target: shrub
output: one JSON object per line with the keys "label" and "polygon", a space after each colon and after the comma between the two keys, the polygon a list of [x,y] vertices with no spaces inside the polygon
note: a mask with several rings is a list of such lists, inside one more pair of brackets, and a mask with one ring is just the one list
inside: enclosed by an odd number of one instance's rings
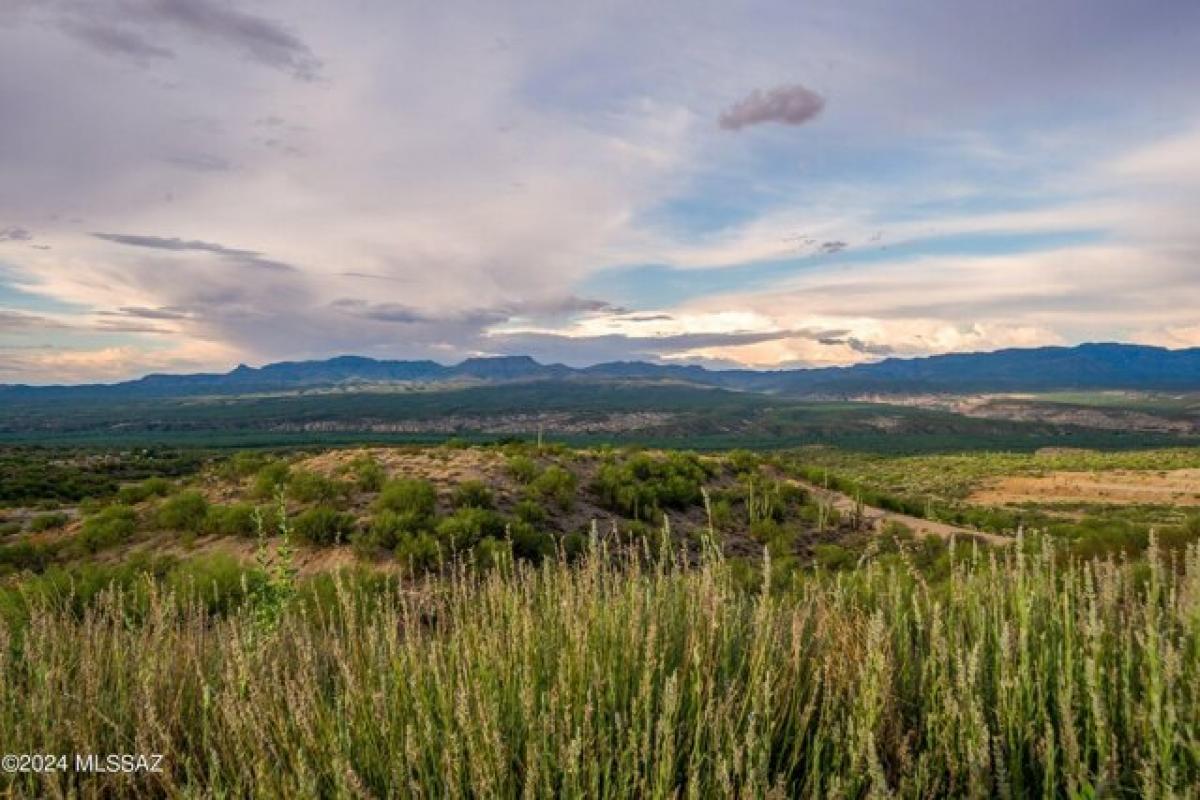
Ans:
{"label": "shrub", "polygon": [[746,474],[757,472],[759,466],[762,460],[760,456],[751,451],[742,449],[738,449],[729,452],[726,457],[727,461],[732,469],[737,473]]}
{"label": "shrub", "polygon": [[711,521],[714,528],[719,531],[728,530],[733,527],[734,521],[733,507],[729,499],[725,498],[714,500],[710,505],[711,513]]}
{"label": "shrub", "polygon": [[453,496],[453,503],[456,508],[490,509],[494,507],[494,497],[492,491],[483,482],[476,480],[469,480],[461,483],[455,488]]}
{"label": "shrub", "polygon": [[355,458],[350,465],[350,470],[355,477],[355,481],[359,489],[366,492],[379,492],[386,480],[386,473],[382,465],[369,454],[364,454]]}
{"label": "shrub", "polygon": [[528,456],[522,454],[518,454],[509,458],[507,464],[507,469],[510,475],[521,484],[530,484],[538,475],[540,471],[536,462]]}
{"label": "shrub", "polygon": [[410,511],[402,512],[383,510],[376,513],[369,527],[357,533],[354,540],[355,545],[365,553],[374,549],[393,550],[403,536],[429,532],[432,525],[432,517]]}
{"label": "shrub", "polygon": [[693,454],[673,453],[664,458],[641,453],[632,456],[622,462],[612,461],[601,466],[594,487],[604,505],[626,516],[654,522],[664,508],[684,509],[701,501],[701,486],[709,474]]}
{"label": "shrub", "polygon": [[53,552],[42,544],[26,541],[0,547],[0,569],[0,575],[10,570],[40,572],[45,570],[50,563]]}
{"label": "shrub", "polygon": [[231,555],[223,552],[194,557],[177,565],[166,577],[165,585],[180,596],[199,600],[207,614],[225,614],[238,607],[263,579],[261,574],[247,568]]}
{"label": "shrub", "polygon": [[345,499],[348,493],[346,485],[325,476],[309,470],[296,470],[291,473],[287,486],[289,496],[301,502],[328,505],[338,505]]}
{"label": "shrub", "polygon": [[856,560],[856,555],[851,551],[836,544],[816,544],[813,549],[815,563],[825,569],[835,571],[845,570],[854,567]]}
{"label": "shrub", "polygon": [[208,512],[208,503],[202,494],[196,491],[187,491],[168,498],[157,511],[155,518],[158,526],[165,529],[192,532],[197,532],[203,528]]}
{"label": "shrub", "polygon": [[379,511],[391,511],[403,514],[411,514],[419,518],[431,520],[435,516],[437,504],[437,494],[432,484],[427,481],[416,479],[399,479],[388,482],[384,485],[375,503],[375,508]]}
{"label": "shrub", "polygon": [[517,519],[535,526],[543,525],[548,519],[548,514],[542,505],[536,501],[531,499],[523,499],[515,505],[513,511],[514,515]]}
{"label": "shrub", "polygon": [[291,471],[290,466],[284,461],[273,461],[266,464],[259,469],[255,479],[253,494],[261,498],[272,498],[288,483]]}
{"label": "shrub", "polygon": [[0,522],[0,537],[12,535],[21,532],[22,528],[22,524],[18,521],[8,521]]}
{"label": "shrub", "polygon": [[70,519],[69,515],[63,512],[52,512],[35,516],[30,522],[29,526],[31,531],[38,532],[54,529],[62,528],[68,523]]}
{"label": "shrub", "polygon": [[562,467],[556,465],[548,468],[530,484],[530,490],[534,495],[554,504],[564,511],[568,510],[573,506],[578,486],[578,481],[574,474]]}
{"label": "shrub", "polygon": [[430,571],[437,567],[441,558],[441,552],[436,538],[432,534],[424,533],[406,535],[401,538],[395,549],[396,558],[407,565],[415,573]]}
{"label": "shrub", "polygon": [[452,515],[441,520],[436,529],[438,538],[452,553],[468,549],[484,538],[501,538],[504,533],[504,522],[501,516],[492,511],[475,507],[466,507],[458,510]]}
{"label": "shrub", "polygon": [[356,520],[352,515],[341,512],[334,508],[323,506],[317,506],[301,513],[292,522],[294,533],[299,540],[312,544],[321,545],[338,544],[349,540],[355,526]]}
{"label": "shrub", "polygon": [[116,496],[117,502],[127,505],[131,505],[142,502],[152,497],[162,497],[170,493],[173,487],[171,482],[161,477],[153,477],[136,484],[129,484],[121,487]]}
{"label": "shrub", "polygon": [[483,539],[471,550],[471,562],[477,569],[484,570],[491,569],[503,563],[511,561],[512,553],[507,542],[496,539]]}
{"label": "shrub", "polygon": [[89,552],[93,553],[128,540],[136,533],[137,512],[128,505],[115,504],[107,507],[84,521],[78,540],[81,546]]}
{"label": "shrub", "polygon": [[238,452],[228,459],[220,463],[216,470],[217,475],[227,480],[240,480],[258,473],[269,461],[268,457],[261,453],[251,452]]}
{"label": "shrub", "polygon": [[530,523],[518,520],[509,525],[509,534],[511,538],[513,553],[516,557],[531,561],[535,563],[539,563],[546,557],[554,554],[554,540],[552,536],[536,528]]}
{"label": "shrub", "polygon": [[240,503],[227,506],[215,505],[210,507],[205,522],[205,530],[211,534],[226,536],[254,537],[257,532],[254,506],[247,503]]}

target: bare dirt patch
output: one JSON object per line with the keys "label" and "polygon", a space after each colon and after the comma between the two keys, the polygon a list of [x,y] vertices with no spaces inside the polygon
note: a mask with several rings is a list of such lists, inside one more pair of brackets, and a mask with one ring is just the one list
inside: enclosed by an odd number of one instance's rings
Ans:
{"label": "bare dirt patch", "polygon": [[1024,503],[1101,503],[1117,505],[1155,505],[1200,506],[1200,469],[1180,469],[1168,471],[1149,471],[1115,470],[1099,472],[1073,471],[1058,471],[1036,476],[1008,476],[991,480],[967,498],[971,502],[987,505],[1010,505]]}
{"label": "bare dirt patch", "polygon": [[415,478],[427,480],[442,488],[450,487],[467,480],[479,480],[487,482],[504,482],[505,457],[501,453],[474,448],[466,449],[430,448],[417,450],[404,448],[366,448],[349,450],[335,450],[312,457],[298,463],[297,467],[333,477],[345,473],[355,458],[366,455],[375,459],[392,478]]}

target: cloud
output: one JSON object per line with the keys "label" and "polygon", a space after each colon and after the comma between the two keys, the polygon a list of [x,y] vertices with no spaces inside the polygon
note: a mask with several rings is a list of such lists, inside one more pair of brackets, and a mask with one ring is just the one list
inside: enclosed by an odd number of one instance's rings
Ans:
{"label": "cloud", "polygon": [[241,53],[247,59],[287,73],[305,82],[318,78],[323,63],[304,42],[287,27],[273,20],[238,9],[234,3],[220,0],[45,0],[41,3],[21,3],[13,14],[17,19],[34,11],[40,21],[102,54],[131,60],[140,65],[178,58],[177,48],[166,43],[174,34]]}
{"label": "cloud", "polygon": [[196,240],[186,240],[176,237],[163,237],[147,235],[111,233],[92,233],[95,238],[127,246],[179,252],[206,252],[225,257],[246,266],[280,272],[298,272],[297,268],[289,264],[265,258],[257,251],[226,247],[220,244]]}
{"label": "cloud", "polygon": [[789,125],[801,125],[814,119],[824,109],[825,101],[821,95],[799,84],[775,87],[765,92],[758,89],[723,112],[719,117],[718,124],[722,129],[735,131],[745,127],[771,122]]}
{"label": "cloud", "polygon": [[114,311],[100,312],[105,316],[115,316],[141,319],[164,320],[177,320],[186,319],[190,316],[184,309],[162,307],[158,308],[131,306],[124,306]]}
{"label": "cloud", "polygon": [[398,323],[403,324],[425,322],[431,321],[429,316],[409,306],[396,303],[370,303],[362,299],[342,298],[331,303],[332,308],[342,313],[359,318],[381,322]]}
{"label": "cloud", "polygon": [[138,62],[144,62],[155,59],[169,59],[175,57],[175,53],[171,50],[147,41],[139,32],[126,28],[119,28],[97,20],[68,18],[60,21],[57,27],[65,33],[103,53],[128,57]]}
{"label": "cloud", "polygon": [[7,310],[0,308],[0,333],[6,333],[23,332],[53,328],[62,328],[62,324],[42,316]]}
{"label": "cloud", "polygon": [[145,22],[173,25],[200,38],[222,43],[241,51],[245,56],[264,65],[284,70],[303,80],[315,79],[321,67],[321,62],[303,41],[277,22],[241,11],[231,5],[212,0],[141,0],[130,5],[136,15],[139,9]]}
{"label": "cloud", "polygon": [[200,153],[175,155],[167,157],[166,161],[175,166],[185,169],[203,173],[222,172],[227,171],[231,168],[231,164],[227,159],[216,156]]}
{"label": "cloud", "polygon": [[834,336],[827,336],[816,339],[820,344],[830,346],[845,345],[855,352],[875,356],[887,356],[896,353],[895,348],[887,344],[876,344],[864,341],[855,337],[847,337],[841,338]]}
{"label": "cloud", "polygon": [[23,242],[33,239],[32,234],[27,230],[21,227],[15,226],[11,226],[6,228],[0,229],[0,242],[9,241]]}

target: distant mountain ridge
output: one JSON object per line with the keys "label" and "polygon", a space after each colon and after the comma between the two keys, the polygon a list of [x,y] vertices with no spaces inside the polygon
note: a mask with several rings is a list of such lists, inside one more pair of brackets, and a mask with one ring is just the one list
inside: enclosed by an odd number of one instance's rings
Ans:
{"label": "distant mountain ridge", "polygon": [[846,397],[867,394],[889,394],[1038,391],[1084,389],[1131,389],[1169,391],[1200,390],[1200,348],[1174,350],[1144,345],[1100,343],[1065,347],[1045,347],[943,355],[907,359],[895,358],[856,366],[764,371],[745,369],[713,370],[693,365],[666,365],[639,361],[603,363],[583,368],[541,363],[528,356],[472,358],[450,367],[433,361],[380,360],[348,355],[323,360],[278,362],[255,368],[241,365],[227,373],[155,374],[122,383],[40,387],[21,385],[0,385],[0,399],[83,399],[90,395],[129,399],[233,395],[414,382],[439,384],[472,383],[500,384],[517,381],[612,380],[674,381],[737,390],[800,396]]}

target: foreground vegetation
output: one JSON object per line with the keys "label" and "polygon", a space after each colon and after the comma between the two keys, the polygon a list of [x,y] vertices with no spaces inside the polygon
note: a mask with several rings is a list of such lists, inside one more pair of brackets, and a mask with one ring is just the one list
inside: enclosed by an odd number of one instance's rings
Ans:
{"label": "foreground vegetation", "polygon": [[1060,561],[1044,542],[1003,552],[959,552],[949,577],[934,584],[900,562],[749,591],[711,547],[698,567],[648,547],[618,556],[595,544],[578,566],[556,557],[535,566],[503,558],[488,572],[456,568],[448,579],[380,583],[347,577],[300,586],[284,560],[259,573],[254,587],[220,614],[204,598],[204,586],[146,584],[135,592],[112,591],[85,608],[34,600],[27,625],[0,627],[0,727],[12,752],[162,752],[166,772],[141,776],[56,774],[6,777],[18,796],[97,795],[508,797],[745,796],[865,797],[1189,796],[1200,783],[1200,548],[1168,562],[1155,551],[1142,563]]}
{"label": "foreground vegetation", "polygon": [[[0,797],[243,796],[274,797],[886,797],[1194,797],[1200,779],[1200,513],[1170,506],[986,507],[971,499],[980,480],[1050,470],[1137,470],[1139,476],[1200,466],[1200,451],[991,453],[890,457],[813,448],[771,453],[585,449],[514,441],[493,445],[222,453],[172,450],[94,453],[26,448],[5,454],[19,479],[0,517],[0,722],[6,753],[162,753],[164,772],[134,775],[62,772],[0,776]],[[917,535],[913,516],[958,521],[957,535]],[[897,512],[877,525],[865,523],[864,504]],[[971,525],[1003,534],[984,541],[965,535]]]}

